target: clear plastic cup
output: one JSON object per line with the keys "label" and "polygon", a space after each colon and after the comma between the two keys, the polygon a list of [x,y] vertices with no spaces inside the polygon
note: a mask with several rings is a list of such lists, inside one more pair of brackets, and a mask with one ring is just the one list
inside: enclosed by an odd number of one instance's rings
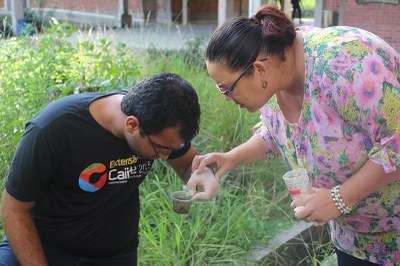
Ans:
{"label": "clear plastic cup", "polygon": [[171,195],[173,206],[173,210],[177,213],[184,214],[189,212],[192,202],[191,197],[188,193],[187,191],[174,191],[176,192],[172,192]]}
{"label": "clear plastic cup", "polygon": [[302,194],[311,194],[313,193],[311,181],[308,175],[306,170],[302,168],[298,168],[300,169],[294,169],[285,173],[283,176],[283,179],[292,198],[293,199]]}
{"label": "clear plastic cup", "polygon": [[[290,171],[289,171],[283,175],[283,179],[292,198],[293,199],[294,199],[300,195],[305,194],[311,194],[315,192],[312,189],[312,184],[310,179],[305,168],[300,168],[298,169],[294,169]],[[325,224],[325,223],[312,222],[314,226],[317,226]],[[295,212],[303,208],[303,206],[299,206],[294,209]]]}

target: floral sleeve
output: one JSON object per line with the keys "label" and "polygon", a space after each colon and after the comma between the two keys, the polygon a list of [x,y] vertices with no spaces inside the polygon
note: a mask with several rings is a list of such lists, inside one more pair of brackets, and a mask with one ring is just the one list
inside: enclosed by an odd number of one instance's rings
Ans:
{"label": "floral sleeve", "polygon": [[347,122],[342,129],[344,135],[351,138],[354,133],[360,131],[372,140],[372,146],[368,155],[372,161],[383,166],[386,173],[394,172],[400,163],[400,58],[398,53],[387,45],[375,35],[353,28],[341,36],[341,49],[336,54],[334,47],[326,62],[332,71],[325,74],[322,80],[322,87],[330,86],[334,88],[326,97],[332,106]]}
{"label": "floral sleeve", "polygon": [[[281,156],[281,153],[271,133],[273,130],[272,125],[268,126],[265,121],[270,121],[268,122],[273,123],[275,121],[273,113],[269,106],[265,108],[260,109],[260,115],[261,121],[254,126],[253,129],[253,133],[259,136],[264,142],[264,146],[266,151],[267,159],[267,160],[277,158]],[[269,104],[272,104],[270,103],[274,100],[270,100]]]}

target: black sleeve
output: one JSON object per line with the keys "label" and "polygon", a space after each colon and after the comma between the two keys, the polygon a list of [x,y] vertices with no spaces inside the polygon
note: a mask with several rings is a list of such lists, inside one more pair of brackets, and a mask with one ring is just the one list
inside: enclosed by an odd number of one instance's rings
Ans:
{"label": "black sleeve", "polygon": [[29,124],[18,145],[13,159],[10,168],[5,184],[8,193],[20,201],[34,201],[38,199],[43,192],[47,184],[51,178],[57,166],[56,161],[58,161],[60,154],[55,153],[55,141],[51,140],[53,136],[49,137],[45,132],[32,125]]}
{"label": "black sleeve", "polygon": [[175,159],[180,157],[184,155],[189,150],[191,146],[191,142],[189,141],[187,141],[183,147],[179,149],[175,150],[172,151],[168,158],[169,159]]}

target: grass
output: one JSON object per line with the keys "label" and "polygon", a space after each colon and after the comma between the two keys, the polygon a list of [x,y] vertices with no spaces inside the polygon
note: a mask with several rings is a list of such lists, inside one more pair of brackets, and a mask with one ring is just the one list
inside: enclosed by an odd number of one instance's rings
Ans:
{"label": "grass", "polygon": [[[142,209],[140,224],[140,236],[139,263],[157,263],[157,260],[162,260],[162,265],[191,265],[219,263],[227,263],[242,264],[245,256],[249,250],[262,241],[266,241],[280,231],[286,229],[292,225],[293,221],[289,215],[287,194],[285,190],[281,189],[276,190],[278,186],[268,186],[269,181],[263,183],[259,176],[253,172],[247,175],[236,170],[236,178],[228,175],[222,182],[223,190],[215,199],[209,202],[196,202],[188,215],[180,215],[173,212],[169,195],[171,191],[181,189],[182,184],[173,172],[163,166],[163,162],[158,162],[154,170],[141,187]],[[160,176],[157,171],[159,167],[168,170]]]}
{"label": "grass", "polygon": [[[0,177],[6,177],[14,150],[23,131],[24,123],[52,100],[93,87],[103,91],[118,89],[129,89],[142,78],[161,72],[175,72],[190,82],[197,90],[202,108],[201,131],[193,142],[202,153],[214,151],[226,151],[247,140],[251,135],[251,129],[258,119],[258,114],[248,113],[225,101],[219,94],[205,71],[202,46],[203,40],[199,39],[192,40],[180,51],[162,51],[155,49],[141,50],[132,50],[125,44],[116,44],[106,39],[88,42],[69,43],[65,40],[76,30],[70,25],[53,21],[46,34],[39,38],[0,39],[0,96],[2,100],[0,104]],[[290,198],[280,177],[288,168],[282,160],[239,166],[221,180],[222,192],[212,201],[203,203],[195,202],[188,215],[180,215],[173,212],[169,195],[171,191],[181,189],[183,184],[173,171],[162,161],[157,161],[152,170],[141,186],[141,202],[139,264],[162,265],[198,265],[221,264],[243,265],[245,255],[254,247],[267,242],[274,235],[289,228],[295,221],[289,205]]]}
{"label": "grass", "polygon": [[315,1],[317,0],[301,0],[301,2],[300,3],[302,8],[305,9],[314,9],[315,5]]}

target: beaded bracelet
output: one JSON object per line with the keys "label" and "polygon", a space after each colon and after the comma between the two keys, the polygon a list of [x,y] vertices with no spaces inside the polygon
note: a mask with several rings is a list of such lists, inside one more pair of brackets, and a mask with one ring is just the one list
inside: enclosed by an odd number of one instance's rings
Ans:
{"label": "beaded bracelet", "polygon": [[344,203],[340,194],[340,185],[337,185],[331,189],[331,193],[332,199],[335,205],[340,212],[341,214],[345,214],[349,213],[352,209],[352,208],[348,206]]}

